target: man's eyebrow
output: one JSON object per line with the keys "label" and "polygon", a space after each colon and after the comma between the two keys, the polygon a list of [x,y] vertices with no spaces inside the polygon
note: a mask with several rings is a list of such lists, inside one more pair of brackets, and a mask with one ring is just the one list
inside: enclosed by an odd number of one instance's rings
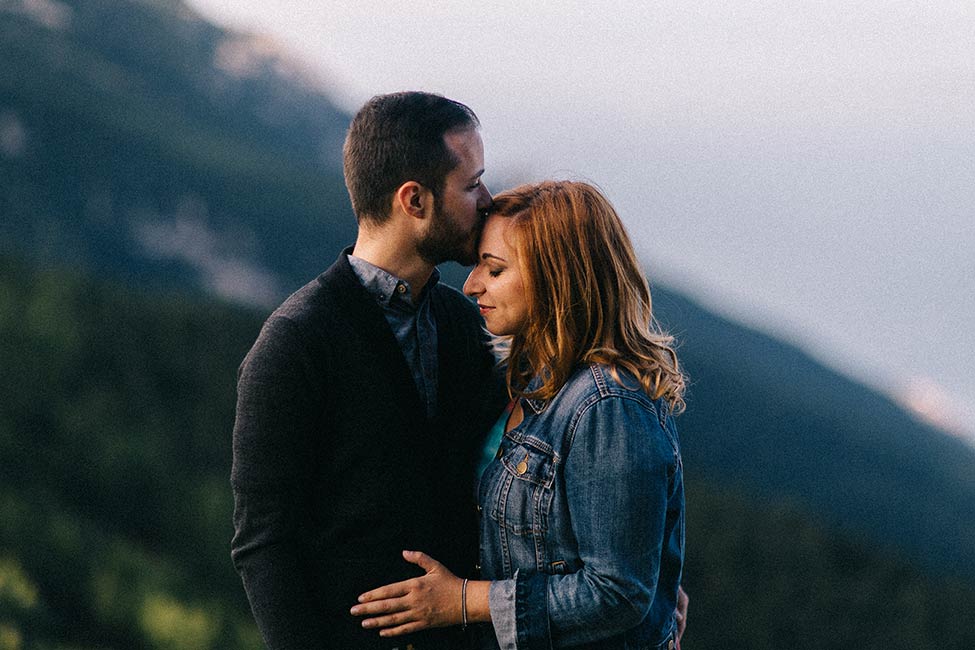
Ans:
{"label": "man's eyebrow", "polygon": [[477,179],[485,173],[485,168],[484,170],[483,168],[478,171],[472,176],[472,180],[476,180]]}
{"label": "man's eyebrow", "polygon": [[506,262],[508,261],[503,258],[486,252],[481,254],[481,259],[494,259],[498,260],[502,262]]}

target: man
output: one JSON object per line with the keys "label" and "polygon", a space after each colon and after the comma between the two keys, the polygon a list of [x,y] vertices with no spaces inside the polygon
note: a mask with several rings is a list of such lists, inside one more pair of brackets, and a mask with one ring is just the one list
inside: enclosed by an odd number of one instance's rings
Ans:
{"label": "man", "polygon": [[473,264],[483,214],[492,199],[481,181],[484,165],[478,119],[468,107],[440,96],[414,92],[374,97],[353,119],[344,148],[345,177],[359,229],[356,241],[326,272],[291,296],[272,314],[240,368],[232,479],[236,507],[232,554],[266,645],[271,649],[352,648],[453,649],[463,644],[459,630],[438,630],[386,641],[348,614],[358,595],[374,587],[416,575],[416,569],[401,559],[402,548],[424,549],[460,575],[473,575],[477,553],[477,526],[472,487],[473,468],[485,434],[504,399],[476,307],[458,292],[439,283],[435,265],[448,260]]}

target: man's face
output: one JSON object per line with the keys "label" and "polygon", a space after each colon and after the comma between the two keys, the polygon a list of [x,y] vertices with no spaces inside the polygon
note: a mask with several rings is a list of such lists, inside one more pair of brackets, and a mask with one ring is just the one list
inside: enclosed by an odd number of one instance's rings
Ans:
{"label": "man's face", "polygon": [[451,259],[467,266],[477,261],[477,240],[483,223],[482,214],[491,205],[491,194],[480,180],[484,170],[483,143],[479,134],[474,128],[449,132],[444,137],[444,142],[459,162],[451,172],[447,174],[442,192],[436,197],[434,214],[424,238],[417,244],[418,253],[427,261],[435,265]]}

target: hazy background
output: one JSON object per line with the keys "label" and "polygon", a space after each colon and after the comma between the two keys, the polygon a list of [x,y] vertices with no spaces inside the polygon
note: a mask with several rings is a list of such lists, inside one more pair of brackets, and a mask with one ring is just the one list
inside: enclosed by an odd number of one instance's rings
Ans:
{"label": "hazy background", "polygon": [[975,429],[975,167],[975,4],[968,0],[919,2],[862,1],[608,2],[455,2],[190,0],[190,4],[219,23],[266,37],[266,47],[287,51],[330,86],[330,95],[350,112],[375,93],[407,89],[436,91],[470,104],[482,119],[489,179],[499,190],[508,182],[566,175],[593,180],[607,192],[623,216],[656,277],[739,319],[794,341],[837,368],[881,388],[947,428],[970,437]]}
{"label": "hazy background", "polygon": [[[656,315],[680,338],[680,358],[692,381],[679,425],[688,505],[684,585],[693,596],[687,650],[767,650],[975,648],[975,452],[972,409],[973,144],[973,13],[967,5],[855,4],[634,7],[360,4],[354,8],[302,2],[205,4],[188,0],[0,0],[0,650],[255,650],[263,645],[229,556],[233,502],[229,482],[236,371],[274,305],[325,268],[356,233],[341,171],[340,148],[352,112],[373,93],[411,88],[438,91],[471,104],[483,119],[489,183],[496,190],[527,179],[564,175],[598,182],[620,209],[653,276]],[[448,263],[443,275],[456,283],[465,270]]]}

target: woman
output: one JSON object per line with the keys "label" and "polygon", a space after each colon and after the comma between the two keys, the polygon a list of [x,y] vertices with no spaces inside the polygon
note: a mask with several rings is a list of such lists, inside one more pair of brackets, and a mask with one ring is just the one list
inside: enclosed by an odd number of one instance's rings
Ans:
{"label": "woman", "polygon": [[560,647],[673,649],[677,636],[675,613],[684,553],[684,511],[682,469],[678,438],[671,415],[683,408],[684,379],[668,336],[655,331],[649,289],[622,223],[607,200],[592,186],[576,182],[547,182],[509,190],[497,197],[481,237],[478,262],[464,286],[464,292],[476,298],[489,332],[508,340],[507,380],[513,403],[496,456],[479,481],[482,580],[459,579],[425,554],[406,550],[403,557],[426,570],[426,575],[364,593],[351,613],[364,616],[363,625],[389,637],[429,627],[491,622],[494,633],[485,635],[485,646],[522,649]]}

